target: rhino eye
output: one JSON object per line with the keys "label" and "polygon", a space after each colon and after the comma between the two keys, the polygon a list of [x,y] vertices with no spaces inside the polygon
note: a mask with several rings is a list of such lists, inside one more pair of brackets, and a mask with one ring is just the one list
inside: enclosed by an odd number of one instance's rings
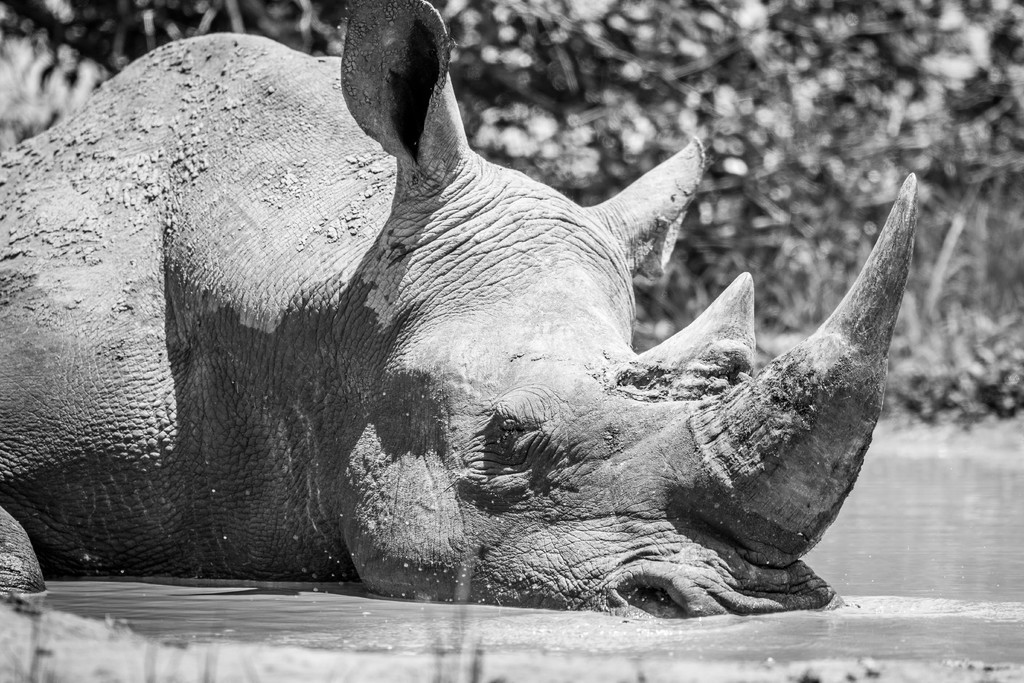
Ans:
{"label": "rhino eye", "polygon": [[530,432],[521,421],[506,414],[494,413],[477,434],[477,443],[466,463],[473,472],[490,476],[520,472],[528,467]]}

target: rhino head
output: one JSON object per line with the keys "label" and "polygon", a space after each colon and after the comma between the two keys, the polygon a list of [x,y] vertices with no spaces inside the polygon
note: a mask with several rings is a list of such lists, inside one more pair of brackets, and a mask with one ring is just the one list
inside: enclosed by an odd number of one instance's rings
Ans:
{"label": "rhino head", "polygon": [[486,163],[469,149],[447,73],[451,42],[437,12],[425,3],[408,0],[384,6],[358,2],[352,11],[342,69],[344,99],[361,128],[397,159],[397,183],[391,213],[357,275],[374,332],[362,340],[375,350],[375,363],[360,383],[366,420],[345,474],[351,500],[345,512],[345,539],[357,570],[371,590],[391,596],[575,609],[634,610],[677,616],[819,608],[839,602],[831,588],[798,559],[812,548],[835,517],[857,478],[880,409],[890,341],[910,262],[916,215],[916,180],[908,178],[867,265],[838,309],[811,337],[752,377],[754,295],[751,277],[742,274],[691,326],[639,356],[630,346],[634,313],[633,274],[658,274],[670,255],[682,215],[697,186],[705,159],[696,141],[609,201],[586,209],[521,174]]}

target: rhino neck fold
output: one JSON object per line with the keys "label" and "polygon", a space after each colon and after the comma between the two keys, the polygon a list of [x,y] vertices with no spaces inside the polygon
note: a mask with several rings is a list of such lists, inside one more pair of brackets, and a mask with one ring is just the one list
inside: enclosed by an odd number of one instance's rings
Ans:
{"label": "rhino neck fold", "polygon": [[[397,163],[397,177],[391,216],[400,218],[413,207],[417,207],[425,202],[429,204],[435,202],[442,206],[455,202],[460,202],[479,183],[493,177],[488,172],[488,165],[482,157],[468,149],[451,151],[451,157],[443,169],[436,172],[427,172],[422,166],[399,159]],[[482,196],[488,193],[478,192]]]}
{"label": "rhino neck fold", "polygon": [[[470,153],[461,158],[451,174],[441,179],[423,175],[414,167],[399,162],[396,186],[390,214],[382,231],[385,249],[409,250],[430,239],[460,227],[477,215],[487,210],[493,202],[500,180],[487,163],[476,154]],[[481,190],[489,184],[496,184],[485,191]]]}

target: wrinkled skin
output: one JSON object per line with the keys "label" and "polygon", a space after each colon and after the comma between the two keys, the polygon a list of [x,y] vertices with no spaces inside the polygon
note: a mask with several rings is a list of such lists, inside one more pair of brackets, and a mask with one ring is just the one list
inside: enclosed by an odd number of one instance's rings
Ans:
{"label": "wrinkled skin", "polygon": [[639,357],[630,347],[634,273],[658,274],[705,161],[696,142],[604,205],[586,210],[520,174],[486,163],[468,149],[446,73],[450,41],[436,12],[424,3],[405,0],[380,7],[355,3],[343,61],[304,57],[260,38],[224,35],[172,44],[151,54],[105,85],[80,115],[16,149],[2,160],[0,250],[0,504],[24,527],[47,574],[113,574],[266,579],[361,580],[381,595],[574,609],[633,610],[676,616],[826,607],[838,599],[799,559],[819,540],[855,481],[879,409],[888,342],[906,275],[915,215],[914,185],[909,181],[861,279],[835,315],[806,343],[751,379],[753,297],[750,276],[743,276],[688,330]]}

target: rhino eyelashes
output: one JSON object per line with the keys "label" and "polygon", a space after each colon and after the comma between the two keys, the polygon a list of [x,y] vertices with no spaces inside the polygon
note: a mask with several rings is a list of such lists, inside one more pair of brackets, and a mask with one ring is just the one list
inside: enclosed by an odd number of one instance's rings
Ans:
{"label": "rhino eyelashes", "polygon": [[527,460],[526,453],[512,449],[508,449],[489,447],[485,447],[478,451],[468,461],[469,468],[481,474],[490,475],[510,474],[524,471]]}
{"label": "rhino eyelashes", "polygon": [[531,445],[536,433],[530,431],[516,419],[496,414],[488,422],[476,435],[479,446],[468,460],[468,466],[485,474],[507,474],[525,471],[532,450]]}
{"label": "rhino eyelashes", "polygon": [[[540,425],[527,425],[520,421],[500,414],[494,414],[488,422],[476,433],[473,446],[465,460],[466,466],[474,477],[484,477],[489,481],[502,480],[514,488],[533,487],[547,472],[544,457],[556,452],[552,435],[543,430]],[[511,475],[527,475],[527,479],[514,484],[506,478]]]}

